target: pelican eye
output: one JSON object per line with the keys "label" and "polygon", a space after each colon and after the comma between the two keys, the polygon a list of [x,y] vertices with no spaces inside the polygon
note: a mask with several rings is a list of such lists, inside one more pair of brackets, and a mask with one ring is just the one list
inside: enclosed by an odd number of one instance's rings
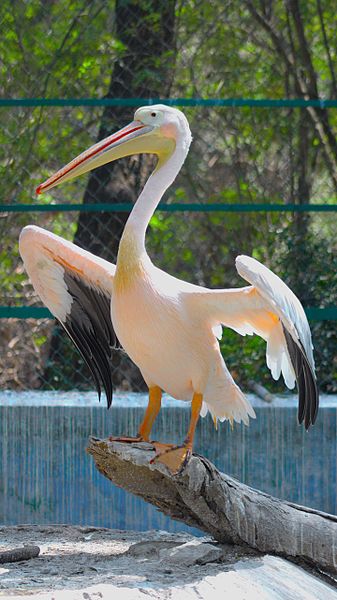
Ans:
{"label": "pelican eye", "polygon": [[156,117],[157,115],[157,113],[156,112],[152,112],[151,115],[151,117]]}

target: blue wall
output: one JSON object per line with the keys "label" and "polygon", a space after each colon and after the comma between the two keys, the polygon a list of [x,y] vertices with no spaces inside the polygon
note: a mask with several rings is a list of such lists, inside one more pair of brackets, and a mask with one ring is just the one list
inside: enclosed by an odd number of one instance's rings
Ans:
{"label": "blue wall", "polygon": [[[116,396],[112,409],[108,412],[103,405],[99,405],[93,393],[22,393],[0,393],[0,524],[37,523],[68,523],[137,530],[157,528],[174,531],[188,528],[163,516],[153,507],[117,488],[96,471],[93,460],[85,451],[89,435],[104,437],[110,434],[135,434],[143,413],[147,397],[134,394]],[[308,433],[296,423],[296,401],[292,399],[278,399],[272,407],[253,399],[257,417],[249,427],[235,425],[233,432],[227,423],[221,424],[216,432],[210,417],[200,420],[196,436],[195,451],[208,457],[218,468],[248,484],[275,496],[332,513],[337,513],[336,473],[337,469],[337,400],[327,397],[323,401],[316,425]],[[159,416],[153,432],[153,437],[162,441],[182,441],[188,426],[189,414],[188,404],[168,400]]]}

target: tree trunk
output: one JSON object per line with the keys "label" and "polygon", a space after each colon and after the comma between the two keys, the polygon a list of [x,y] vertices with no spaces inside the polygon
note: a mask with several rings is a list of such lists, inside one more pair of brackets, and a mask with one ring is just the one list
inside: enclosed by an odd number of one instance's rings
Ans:
{"label": "tree trunk", "polygon": [[155,453],[151,444],[125,444],[92,438],[89,443],[88,451],[94,458],[98,470],[115,484],[153,504],[166,515],[209,533],[220,542],[248,546],[262,552],[270,552],[313,565],[317,569],[337,574],[337,517],[308,508],[280,500],[247,486],[220,472],[204,457],[193,455],[180,476],[172,476],[164,465],[149,464]]}
{"label": "tree trunk", "polygon": [[[134,97],[141,98],[157,97],[169,94],[172,80],[174,61],[174,30],[175,0],[170,0],[164,3],[160,0],[144,0],[132,1],[118,0],[116,4],[116,38],[126,47],[119,60],[115,63],[107,97],[112,98]],[[132,202],[136,200],[149,170],[143,167],[143,160],[131,158],[107,164],[90,173],[87,187],[84,196],[83,204]],[[108,260],[116,261],[120,237],[127,218],[127,213],[106,213],[81,213],[74,242]],[[131,107],[111,107],[107,106],[104,110],[97,140],[103,139],[131,120],[135,109]]]}
{"label": "tree trunk", "polygon": [[[312,263],[311,249],[309,232],[310,220],[310,214],[303,212],[295,212],[293,216],[293,221],[287,237],[287,252],[284,258],[284,265],[287,276],[287,283],[299,298],[304,305],[310,305],[310,292],[306,284],[308,271]],[[312,143],[314,134],[310,121],[310,117],[305,109],[299,109],[297,132],[297,145],[295,161],[295,200],[298,205],[309,204],[311,199],[312,185],[311,165],[313,161],[313,155],[316,150]]]}
{"label": "tree trunk", "polygon": [[[172,82],[175,57],[175,0],[116,0],[115,36],[122,48],[119,59],[115,61],[107,97],[112,98],[134,97],[147,98],[169,95]],[[136,200],[148,176],[153,160],[148,157],[141,156],[124,159],[114,163],[107,164],[90,173],[84,196],[83,203],[130,203]],[[112,262],[116,262],[119,241],[128,216],[125,212],[104,212],[90,213],[82,212],[79,217],[74,242],[83,248]],[[57,327],[52,337],[49,357],[50,369],[46,369],[43,379],[49,380],[58,369],[58,377],[67,378],[67,388],[83,382],[83,378],[89,378],[86,367],[78,356],[69,357],[69,349],[65,350],[64,333]],[[134,107],[112,107],[108,106],[104,109],[97,140],[101,140],[132,120]],[[114,353],[115,385],[129,384],[134,389],[143,389],[144,384],[138,368],[122,353]],[[72,371],[66,373],[64,363],[72,363]]]}

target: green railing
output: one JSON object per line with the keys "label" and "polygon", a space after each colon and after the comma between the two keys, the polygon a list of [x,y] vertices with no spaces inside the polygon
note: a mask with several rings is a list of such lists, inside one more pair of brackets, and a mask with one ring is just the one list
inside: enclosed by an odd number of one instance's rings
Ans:
{"label": "green railing", "polygon": [[[14,318],[25,319],[32,318],[36,319],[47,318],[54,318],[48,309],[43,307],[9,306],[0,306],[0,318]],[[325,321],[326,320],[337,320],[337,307],[322,308],[308,307],[305,311],[309,320]]]}
{"label": "green railing", "polygon": [[304,108],[308,107],[327,108],[337,108],[337,100],[325,99],[301,99],[295,98],[275,99],[227,98],[222,99],[202,98],[106,98],[33,98],[0,98],[0,107],[37,107],[46,106],[51,107],[104,106],[135,107],[160,103],[166,104],[171,106],[192,107],[249,107],[272,108]]}
{"label": "green railing", "polygon": [[[157,210],[167,212],[249,212],[337,212],[337,204],[305,204],[301,205],[293,204],[270,204],[266,203],[248,204],[235,203],[231,204],[217,203],[171,203],[169,204],[161,203]],[[128,203],[116,203],[112,204],[98,203],[93,204],[50,204],[46,205],[36,204],[26,204],[4,205],[0,206],[0,213],[15,212],[21,213],[28,212],[130,212],[134,204]]]}

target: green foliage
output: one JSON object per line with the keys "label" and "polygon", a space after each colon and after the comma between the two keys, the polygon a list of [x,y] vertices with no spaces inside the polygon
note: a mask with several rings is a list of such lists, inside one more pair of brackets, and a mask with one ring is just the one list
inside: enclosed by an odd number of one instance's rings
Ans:
{"label": "green foliage", "polygon": [[[229,329],[224,329],[223,336],[220,344],[222,353],[225,358],[228,367],[234,379],[242,385],[247,388],[249,380],[255,380],[270,388],[272,382],[269,370],[266,366],[265,355],[266,349],[266,345],[264,341],[256,336],[248,336],[242,337],[235,332]],[[278,388],[274,385],[275,390]],[[279,389],[283,389],[280,385]]]}
{"label": "green foliage", "polygon": [[[2,34],[0,40],[0,75],[2,83],[1,94],[5,97],[71,97],[102,96],[106,91],[111,74],[111,63],[122,49],[112,36],[114,4],[103,2],[74,1],[70,2],[63,0],[46,4],[36,0],[26,2],[5,0],[1,3],[0,18],[2,25]],[[39,107],[35,109],[19,108],[12,110],[10,120],[7,108],[0,111],[0,144],[5,144],[6,151],[5,160],[6,191],[4,202],[27,202],[37,183],[59,164],[67,161],[71,147],[77,149],[90,143],[92,131],[87,130],[93,127],[92,116],[79,108],[73,110],[71,116],[67,109],[58,109],[51,111],[47,108]],[[97,111],[94,128],[98,125],[99,115]]]}

